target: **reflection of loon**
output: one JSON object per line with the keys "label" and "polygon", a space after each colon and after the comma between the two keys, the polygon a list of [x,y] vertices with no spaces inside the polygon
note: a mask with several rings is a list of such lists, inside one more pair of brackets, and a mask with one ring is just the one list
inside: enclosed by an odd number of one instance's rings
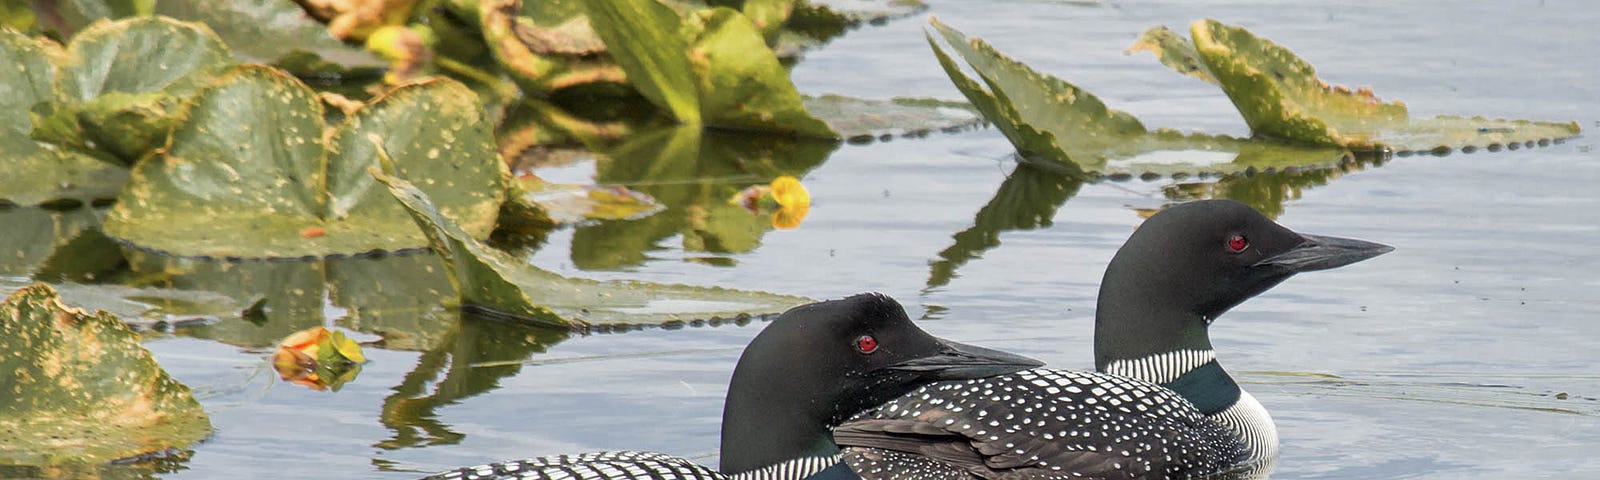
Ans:
{"label": "reflection of loon", "polygon": [[867,479],[1062,478],[1076,476],[1096,478],[1182,478],[1233,470],[1272,461],[1277,451],[1277,433],[1267,411],[1235,383],[1216,361],[1207,330],[1216,316],[1299,272],[1335,268],[1388,252],[1392,248],[1364,241],[1299,234],[1282,227],[1244,204],[1225,199],[1176,205],[1149,218],[1113,257],[1101,286],[1095,336],[1096,373],[1040,369],[975,380],[942,382],[922,387],[840,425],[834,435],[855,471]]}
{"label": "reflection of loon", "polygon": [[[988,377],[1042,365],[1033,359],[935,338],[914,325],[897,302],[880,294],[867,294],[793,308],[769,324],[745,350],[733,374],[723,420],[722,450],[723,470],[749,479],[851,478],[830,437],[830,429],[853,414],[930,382]],[[558,456],[464,468],[427,477],[431,479],[610,479],[614,480],[721,479],[725,476],[682,458],[647,452],[609,452]]]}

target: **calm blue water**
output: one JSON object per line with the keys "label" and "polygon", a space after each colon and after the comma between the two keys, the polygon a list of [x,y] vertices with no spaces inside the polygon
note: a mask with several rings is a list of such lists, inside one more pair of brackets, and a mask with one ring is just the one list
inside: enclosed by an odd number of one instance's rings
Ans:
{"label": "calm blue water", "polygon": [[[1600,161],[1592,134],[1564,144],[1522,151],[1397,158],[1302,189],[1262,182],[1287,201],[1271,202],[1281,223],[1300,231],[1364,238],[1395,245],[1396,252],[1351,267],[1299,276],[1222,317],[1211,330],[1220,358],[1276,417],[1284,447],[1275,478],[1578,478],[1600,476],[1600,190]],[[158,336],[147,343],[170,373],[197,389],[218,431],[171,478],[402,478],[485,461],[601,449],[646,449],[699,458],[714,465],[722,397],[734,360],[756,326],[659,330],[569,339],[538,352],[522,329],[477,325],[372,349],[360,378],[335,394],[279,384],[265,365],[265,351],[182,336]],[[578,276],[731,286],[827,298],[876,289],[896,297],[934,334],[1028,354],[1060,367],[1089,368],[1094,295],[1105,263],[1140,220],[1135,210],[1167,204],[1172,181],[1075,184],[1046,176],[1018,179],[1077,191],[1076,195],[979,213],[1016,169],[1010,145],[993,129],[839,147],[802,177],[815,202],[801,229],[759,234],[759,244],[708,253],[687,227],[673,226],[626,260],[598,261],[592,251],[600,228],[557,231],[528,259],[539,266]],[[1067,79],[1154,126],[1243,135],[1249,132],[1219,89],[1175,74],[1148,57],[1120,53],[1146,27],[1160,23],[1179,28],[1207,16],[1248,27],[1310,59],[1329,82],[1371,86],[1383,97],[1404,99],[1416,115],[1463,114],[1577,121],[1589,132],[1600,127],[1600,13],[1586,2],[1111,2],[935,0],[931,14],[1037,68]],[[855,31],[810,54],[793,72],[801,91],[878,98],[916,96],[960,99],[931,56],[918,17]],[[550,174],[580,179],[594,175],[595,161],[580,161]],[[973,228],[1016,216],[1035,219],[1030,230]],[[327,318],[361,315],[330,304]],[[417,322],[449,316],[433,311]]]}

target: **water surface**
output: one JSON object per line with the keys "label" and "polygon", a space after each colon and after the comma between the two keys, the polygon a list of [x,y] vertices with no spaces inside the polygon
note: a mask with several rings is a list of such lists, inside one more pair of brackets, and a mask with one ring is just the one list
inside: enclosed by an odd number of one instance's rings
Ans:
{"label": "water surface", "polygon": [[[1296,230],[1369,239],[1396,246],[1392,254],[1342,269],[1299,276],[1220,318],[1211,331],[1220,359],[1275,416],[1284,446],[1275,478],[1484,478],[1600,476],[1600,203],[1600,163],[1592,135],[1545,148],[1387,159],[1334,175],[1239,180],[1236,191]],[[532,263],[570,275],[731,286],[829,298],[876,289],[900,299],[934,334],[1032,355],[1058,367],[1089,368],[1094,296],[1106,261],[1141,219],[1136,212],[1186,198],[1172,180],[1081,183],[1017,167],[1001,134],[987,129],[842,147],[799,168],[815,202],[801,229],[734,236],[697,232],[679,208],[637,222],[557,231],[528,257]],[[410,478],[449,467],[546,454],[629,447],[692,456],[714,465],[720,409],[731,365],[757,326],[724,325],[551,340],[515,327],[469,323],[434,338],[392,339],[392,349],[369,349],[370,362],[356,382],[333,394],[276,384],[261,350],[175,335],[147,343],[173,375],[198,389],[218,432],[169,478]],[[1416,115],[1463,114],[1577,121],[1588,131],[1600,126],[1600,11],[1583,2],[1168,2],[934,1],[931,14],[1045,72],[1068,79],[1153,126],[1246,135],[1245,125],[1219,89],[1167,71],[1150,58],[1120,53],[1145,27],[1210,17],[1245,26],[1298,52],[1330,82],[1373,87],[1383,97],[1404,99]],[[934,61],[921,34],[924,17],[857,30],[808,55],[793,74],[801,91],[877,98],[908,96],[961,98]],[[453,322],[450,314],[426,309],[384,322]],[[345,326],[378,321],[330,304],[322,310]],[[595,175],[596,161],[579,161],[559,173],[580,178]],[[652,234],[627,240],[606,236],[607,229]]]}

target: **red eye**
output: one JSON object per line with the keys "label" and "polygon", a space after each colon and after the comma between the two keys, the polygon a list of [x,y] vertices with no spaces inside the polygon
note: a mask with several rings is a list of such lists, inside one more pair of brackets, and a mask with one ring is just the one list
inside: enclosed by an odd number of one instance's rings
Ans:
{"label": "red eye", "polygon": [[1248,247],[1248,241],[1243,235],[1232,235],[1227,241],[1227,246],[1232,253],[1237,253],[1241,252]]}
{"label": "red eye", "polygon": [[873,337],[869,335],[864,335],[856,339],[856,347],[858,351],[864,354],[870,354],[876,351],[879,346],[878,341]]}

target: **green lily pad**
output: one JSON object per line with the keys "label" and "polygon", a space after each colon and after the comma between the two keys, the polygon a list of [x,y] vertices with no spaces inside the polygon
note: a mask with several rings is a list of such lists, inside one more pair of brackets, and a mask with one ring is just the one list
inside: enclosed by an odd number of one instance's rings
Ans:
{"label": "green lily pad", "polygon": [[680,122],[695,125],[701,122],[701,106],[689,60],[685,53],[688,47],[681,33],[682,22],[674,10],[655,0],[592,0],[583,3],[596,33],[609,48],[610,52],[627,74],[630,84],[653,103],[663,108]]}
{"label": "green lily pad", "polygon": [[221,40],[203,24],[182,22],[164,17],[137,17],[118,21],[98,21],[77,35],[67,49],[55,82],[56,105],[51,113],[41,121],[36,137],[50,142],[92,150],[106,151],[130,163],[163,144],[167,134],[177,122],[183,101],[233,62],[231,54]]}
{"label": "green lily pad", "polygon": [[[1351,89],[1329,85],[1318,78],[1313,66],[1286,48],[1241,28],[1208,19],[1194,22],[1191,27],[1192,44],[1166,29],[1148,31],[1133,48],[1154,51],[1166,66],[1220,86],[1233,101],[1254,134],[1308,144],[1346,147],[1354,150],[1441,151],[1470,147],[1487,148],[1517,144],[1538,144],[1573,137],[1581,131],[1575,122],[1562,123],[1452,116],[1423,119],[1410,117],[1403,102],[1384,102],[1369,89]],[[1210,77],[1195,74],[1194,56],[1202,60]]]}
{"label": "green lily pad", "polygon": [[63,304],[53,288],[39,283],[16,292],[0,304],[0,383],[6,391],[0,397],[0,465],[47,465],[101,463],[186,447],[210,435],[210,422],[188,387],[172,379],[139,343],[139,337],[114,316],[104,313],[91,313]]}
{"label": "green lily pad", "polygon": [[38,141],[32,138],[33,126],[29,114],[36,106],[50,102],[52,98],[51,87],[62,51],[55,43],[33,39],[7,29],[0,29],[0,65],[11,66],[0,70],[0,170],[10,173],[0,177],[0,204],[31,206],[65,200],[90,201],[115,197],[127,177],[127,169],[123,166],[101,160],[81,152]]}
{"label": "green lily pad", "polygon": [[[654,0],[596,0],[588,3],[588,17],[629,80],[645,97],[684,124],[770,132],[817,138],[835,138],[839,136],[825,123],[807,113],[799,95],[776,56],[766,44],[761,31],[748,17],[730,8],[716,8],[696,11],[686,21],[673,9]],[[684,38],[685,32],[695,32],[691,39]]]}
{"label": "green lily pad", "polygon": [[930,35],[928,40],[945,71],[973,105],[1007,136],[1025,160],[1048,163],[1068,171],[1094,175],[1221,173],[1293,168],[1326,168],[1346,162],[1351,154],[1342,148],[1308,147],[1195,133],[1189,135],[1166,129],[1149,130],[1132,115],[1108,108],[1099,98],[1063,80],[1040,73],[1004,55],[980,39],[971,39],[934,19],[930,24],[978,75],[983,83],[970,79]]}
{"label": "green lily pad", "polygon": [[446,271],[466,306],[484,309],[495,314],[546,326],[569,328],[587,325],[645,325],[710,318],[775,314],[807,301],[807,298],[721,288],[625,281],[606,282],[569,278],[520,262],[507,254],[484,246],[439,213],[426,194],[409,182],[374,170],[373,175],[388,186],[395,197],[411,212],[416,224],[428,234],[433,249],[443,257]]}
{"label": "green lily pad", "polygon": [[140,163],[106,221],[106,233],[145,248],[179,255],[250,258],[297,257],[414,248],[426,245],[426,238],[406,221],[407,216],[370,177],[356,174],[374,163],[372,136],[377,136],[403,172],[423,180],[423,186],[472,236],[487,237],[504,196],[505,165],[499,161],[483,110],[469,89],[452,80],[438,79],[402,86],[362,107],[332,131],[325,148],[322,108],[313,91],[281,71],[261,66],[239,66],[197,96],[186,122],[174,131],[171,145],[157,156]]}

